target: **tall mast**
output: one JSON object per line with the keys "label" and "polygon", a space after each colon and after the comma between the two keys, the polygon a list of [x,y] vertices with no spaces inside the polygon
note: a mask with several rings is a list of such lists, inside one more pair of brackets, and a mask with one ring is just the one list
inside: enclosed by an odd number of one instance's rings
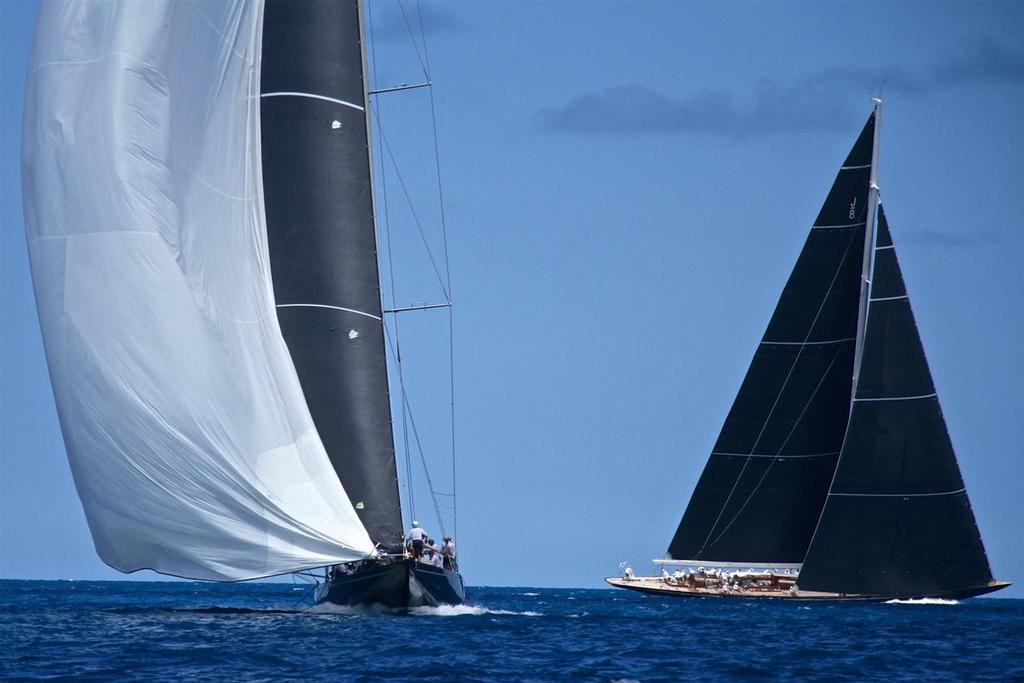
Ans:
{"label": "tall mast", "polygon": [[867,219],[865,230],[860,296],[854,358],[851,402],[856,393],[863,353],[864,337],[867,320],[870,289],[873,248],[875,238],[877,219],[878,193],[877,174],[879,150],[880,115],[881,99],[874,98],[874,122],[872,152],[868,196]]}

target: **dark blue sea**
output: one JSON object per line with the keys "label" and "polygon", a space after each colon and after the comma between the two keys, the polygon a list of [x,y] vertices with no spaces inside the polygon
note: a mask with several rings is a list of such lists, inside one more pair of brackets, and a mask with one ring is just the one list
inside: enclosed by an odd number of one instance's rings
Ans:
{"label": "dark blue sea", "polygon": [[302,584],[222,584],[170,582],[0,581],[0,677],[17,679],[72,678],[90,680],[418,680],[593,680],[597,681],[714,680],[1024,680],[1024,600],[978,599],[958,604],[809,605],[736,600],[666,599],[610,590],[503,588],[470,588],[468,606],[420,609],[408,616],[312,607],[312,588]]}

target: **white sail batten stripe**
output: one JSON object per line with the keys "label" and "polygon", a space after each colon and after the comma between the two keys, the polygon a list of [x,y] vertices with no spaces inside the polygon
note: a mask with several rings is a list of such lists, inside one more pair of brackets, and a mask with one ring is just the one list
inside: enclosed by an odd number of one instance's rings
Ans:
{"label": "white sail batten stripe", "polygon": [[933,497],[953,495],[965,492],[965,487],[957,490],[951,491],[928,493],[853,493],[831,492],[827,495],[832,496],[855,497],[900,497],[904,498],[911,497]]}
{"label": "white sail batten stripe", "polygon": [[804,346],[827,345],[851,341],[855,340],[855,337],[848,337],[844,338],[812,342],[806,341],[794,341],[790,342],[786,341],[761,341],[760,343],[764,345]]}
{"label": "white sail batten stripe", "polygon": [[861,165],[842,166],[840,169],[841,171],[846,170],[855,170],[869,168],[871,167],[871,164],[865,164]]}
{"label": "white sail batten stripe", "polygon": [[812,458],[832,456],[840,454],[837,452],[820,453],[812,454],[780,454],[776,455],[770,454],[755,454],[739,453],[717,452],[712,452],[711,456],[725,456],[751,458],[770,458],[774,459],[803,458]]}
{"label": "white sail batten stripe", "polygon": [[930,398],[937,397],[937,392],[924,395],[920,395],[896,397],[882,397],[872,398],[868,397],[856,398],[852,399],[856,402],[896,401],[925,399]]}
{"label": "white sail batten stripe", "polygon": [[335,98],[313,93],[290,91],[282,91],[278,92],[262,93],[260,98],[275,97],[284,97],[288,96],[297,97],[302,97],[316,99],[332,102],[361,111],[365,111],[364,107],[359,105]]}
{"label": "white sail batten stripe", "polygon": [[787,563],[723,561],[689,560],[662,559],[654,559],[653,563],[660,566],[671,566],[717,568],[729,568],[742,569],[746,568],[761,569],[794,569],[798,570],[802,567],[802,563]]}
{"label": "white sail batten stripe", "polygon": [[866,225],[866,221],[862,221],[858,222],[846,224],[822,225],[813,225],[811,229],[813,230],[820,229],[838,229],[847,228],[858,227]]}
{"label": "white sail batten stripe", "polygon": [[293,304],[277,304],[277,308],[303,307],[322,308],[348,312],[364,316],[380,321],[382,320],[382,318],[373,314],[349,308],[323,304],[291,303]]}
{"label": "white sail batten stripe", "polygon": [[889,250],[894,248],[894,245],[890,244],[889,245],[881,246],[876,246],[875,249],[876,251],[885,250]]}
{"label": "white sail batten stripe", "polygon": [[872,302],[879,302],[900,300],[907,299],[909,295],[905,294],[903,295],[888,297],[870,298],[869,301]]}

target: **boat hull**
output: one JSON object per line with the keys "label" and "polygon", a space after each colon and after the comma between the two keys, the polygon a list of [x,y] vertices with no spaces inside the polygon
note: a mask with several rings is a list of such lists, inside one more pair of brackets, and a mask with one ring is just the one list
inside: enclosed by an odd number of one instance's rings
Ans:
{"label": "boat hull", "polygon": [[420,606],[455,605],[463,603],[465,599],[465,590],[461,575],[457,572],[418,562],[409,558],[390,562],[367,562],[353,574],[343,575],[330,579],[317,587],[315,599],[317,604],[326,603],[349,606],[381,606],[392,609],[407,609]]}
{"label": "boat hull", "polygon": [[618,577],[609,577],[604,580],[611,586],[643,593],[668,597],[691,598],[723,598],[764,599],[796,601],[861,602],[884,602],[896,599],[903,600],[934,599],[961,600],[994,592],[1009,586],[1008,582],[993,581],[987,585],[928,594],[895,596],[888,595],[849,594],[810,591],[762,590],[727,591],[719,589],[711,589],[669,585],[656,577],[639,577],[629,580]]}

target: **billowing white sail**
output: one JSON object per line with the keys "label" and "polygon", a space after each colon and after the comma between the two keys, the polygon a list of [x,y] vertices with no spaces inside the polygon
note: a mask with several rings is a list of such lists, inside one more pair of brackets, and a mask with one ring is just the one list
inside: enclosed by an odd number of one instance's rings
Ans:
{"label": "billowing white sail", "polygon": [[329,462],[314,426],[278,326],[270,277],[261,187],[259,68],[262,3],[257,0],[106,2],[44,3],[38,21],[26,95],[23,158],[24,205],[34,284],[52,383],[69,460],[98,553],[104,561],[123,572],[146,568],[191,579],[240,580],[366,557],[373,547]]}

